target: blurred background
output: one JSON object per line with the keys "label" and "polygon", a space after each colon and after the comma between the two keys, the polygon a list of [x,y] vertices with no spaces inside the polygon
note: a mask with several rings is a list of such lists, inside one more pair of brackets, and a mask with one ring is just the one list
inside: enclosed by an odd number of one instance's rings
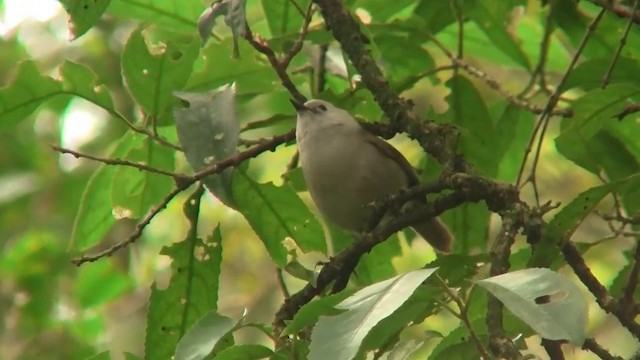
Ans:
{"label": "blurred background", "polygon": [[[163,246],[184,239],[188,225],[182,214],[182,204],[187,193],[176,199],[151,224],[135,244],[111,257],[77,268],[69,262],[73,256],[67,251],[75,217],[85,186],[98,164],[52,151],[50,143],[104,157],[127,129],[121,122],[113,121],[105,111],[80,98],[60,96],[50,99],[31,116],[9,130],[0,131],[0,320],[0,359],[83,359],[105,349],[117,360],[124,351],[143,354],[146,306],[151,282],[167,283],[170,274],[168,259],[157,254]],[[130,118],[140,117],[123,83],[120,67],[120,53],[136,22],[105,16],[93,29],[77,40],[69,41],[66,15],[59,2],[52,0],[0,0],[0,87],[9,82],[19,61],[34,59],[39,69],[55,78],[62,60],[70,59],[89,67],[107,84],[118,110]],[[268,323],[282,300],[274,267],[262,245],[241,215],[219,204],[211,195],[206,194],[201,219],[201,234],[209,234],[219,222],[225,235],[221,291],[220,313],[236,318],[249,308],[248,319]],[[562,202],[573,198],[582,190],[600,183],[598,179],[556,154],[551,141],[546,141],[539,173],[543,197]],[[595,247],[585,255],[602,283],[611,283],[624,263],[621,251],[630,248],[630,243],[622,241],[613,246]],[[615,346],[620,352],[631,354],[639,346],[630,335],[594,306],[591,312],[592,336],[605,334],[602,346]],[[281,182],[281,176],[295,150],[295,146],[286,146],[260,156],[261,167],[255,171],[261,181]],[[431,107],[439,114],[447,110],[443,89],[421,82],[407,94],[415,99],[419,112]],[[399,269],[413,269],[434,257],[433,252],[422,244],[409,244],[401,237],[404,255],[393,264]],[[507,88],[522,86],[517,71],[472,58],[470,62],[487,71]],[[607,234],[606,223],[596,217],[582,226],[576,237],[586,242],[598,240]],[[124,219],[119,221],[102,244],[105,248],[127,236],[135,226],[135,221]],[[393,140],[415,165],[423,159],[419,148],[402,136]],[[439,321],[431,322],[433,328],[444,332],[456,322],[445,314]],[[250,6],[249,22],[260,30],[260,6]],[[592,359],[593,355],[576,350],[575,359]],[[253,340],[261,334],[247,331],[242,335]],[[248,108],[238,110],[248,117],[257,116]],[[549,131],[549,139],[559,130],[556,122]],[[552,60],[566,65],[569,55]],[[484,89],[486,98],[496,97],[495,93]],[[283,128],[294,125],[292,118],[285,121]],[[537,339],[532,339],[529,344],[535,348]],[[570,277],[572,273],[564,268],[563,273]],[[301,285],[291,280],[292,288]],[[182,160],[183,171],[189,170]]]}

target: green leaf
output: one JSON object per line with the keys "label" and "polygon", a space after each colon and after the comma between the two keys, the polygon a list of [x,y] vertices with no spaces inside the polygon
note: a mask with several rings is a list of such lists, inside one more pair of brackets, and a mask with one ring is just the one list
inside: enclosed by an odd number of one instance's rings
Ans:
{"label": "green leaf", "polygon": [[511,13],[515,4],[508,1],[480,0],[475,0],[468,14],[491,41],[493,46],[497,47],[512,59],[512,60],[526,69],[530,69],[531,65],[528,58],[514,38],[507,30],[509,27],[511,19]]}
{"label": "green leaf", "polygon": [[101,17],[105,10],[109,7],[111,0],[59,0],[65,9],[69,16],[68,25],[68,29],[71,35],[70,41],[78,38],[88,31]]}
{"label": "green leaf", "polygon": [[451,89],[451,94],[446,98],[451,108],[447,115],[451,122],[460,127],[461,133],[460,148],[468,161],[489,176],[495,176],[501,158],[495,154],[492,144],[494,144],[498,135],[489,112],[481,95],[472,83],[464,77],[455,76],[445,84]]}
{"label": "green leaf", "polygon": [[186,37],[170,33],[137,29],[130,36],[123,50],[121,60],[122,71],[127,87],[136,101],[148,115],[156,117],[161,116],[171,109],[174,91],[182,89],[186,83],[192,71],[193,65],[198,55],[199,48],[197,39],[193,36]]}
{"label": "green leaf", "polygon": [[112,0],[111,6],[107,10],[108,13],[122,17],[137,20],[141,22],[151,23],[163,26],[164,28],[179,31],[195,33],[197,20],[203,9],[203,3],[198,1],[166,0]]}
{"label": "green leaf", "polygon": [[[197,172],[218,161],[226,159],[235,153],[239,137],[240,128],[235,113],[234,91],[236,86],[232,85],[204,94],[178,92],[174,94],[188,103],[188,108],[174,108],[174,117],[181,146],[190,165]],[[233,207],[232,186],[232,169],[228,168],[219,174],[209,176],[203,180],[208,189],[227,206]]]}
{"label": "green leaf", "polygon": [[55,80],[47,76],[41,75],[34,62],[26,61],[20,64],[15,77],[7,87],[0,89],[0,130],[10,127],[23,120],[37,109],[43,103],[59,95],[80,97],[101,107],[115,117],[121,117],[115,109],[108,89],[98,83],[95,75],[92,71],[81,65],[70,61],[65,61],[60,68],[60,80]]}
{"label": "green leaf", "polygon": [[259,345],[235,345],[225,349],[217,353],[214,360],[256,360],[268,358],[274,355],[273,351],[265,346]]}
{"label": "green leaf", "polygon": [[106,259],[90,265],[81,267],[78,276],[74,282],[75,292],[75,299],[83,309],[93,308],[107,303],[122,295],[133,285],[131,279],[114,266],[113,261]]}
{"label": "green leaf", "polygon": [[421,27],[433,34],[437,34],[442,30],[455,21],[455,17],[451,7],[451,3],[446,1],[420,0],[414,11],[414,12],[424,23]]}
{"label": "green leaf", "polygon": [[62,88],[59,82],[41,74],[33,61],[26,61],[19,64],[15,77],[6,87],[0,89],[0,130],[11,127],[24,119],[33,112],[45,101],[62,92]]}
{"label": "green leaf", "polygon": [[[602,87],[604,77],[611,65],[611,58],[601,58],[591,59],[578,64],[574,70],[570,72],[569,76],[566,81],[563,90],[569,90],[576,87],[591,91]],[[626,83],[636,83],[634,78],[629,76],[629,74],[640,73],[640,63],[638,60],[625,57],[619,57],[616,62],[610,77],[611,84]]]}
{"label": "green leaf", "polygon": [[534,245],[532,257],[526,267],[549,267],[557,257],[559,253],[559,246],[563,240],[569,239],[588,214],[592,212],[601,200],[610,193],[614,192],[621,188],[637,186],[640,184],[640,175],[637,175],[618,181],[594,187],[585,191],[580,194],[572,201],[560,210],[543,230],[541,242]]}
{"label": "green leaf", "polygon": [[600,131],[607,123],[616,121],[615,116],[627,106],[631,98],[640,96],[640,87],[634,84],[614,84],[604,89],[594,89],[576,101],[572,106],[575,116],[562,122],[561,133],[555,140],[558,151],[573,162],[594,173],[598,173],[601,169],[600,158],[589,145],[590,139]]}
{"label": "green leaf", "polygon": [[311,341],[309,359],[341,359],[348,360],[353,358],[358,352],[360,346],[365,337],[374,326],[397,310],[414,292],[418,286],[434,273],[436,269],[424,269],[402,274],[391,279],[364,288],[338,304],[336,308],[346,310],[343,314],[320,318],[311,335]]}
{"label": "green leaf", "polygon": [[251,180],[243,170],[237,168],[233,181],[233,197],[238,209],[248,221],[251,226],[261,239],[270,255],[280,269],[285,266],[287,258],[287,250],[283,244],[284,239],[292,238],[304,252],[319,251],[326,254],[326,244],[320,224],[302,201],[290,187],[285,186],[277,187],[271,183],[260,184]]}
{"label": "green leaf", "polygon": [[[303,22],[303,17],[296,9],[290,0],[262,0],[261,3],[268,26],[272,36],[278,36],[289,33],[296,33],[301,29]],[[304,10],[307,6],[308,1],[297,2]]]}
{"label": "green leaf", "polygon": [[[388,78],[393,85],[401,84],[407,89],[420,79],[414,76],[425,71],[435,67],[435,63],[427,51],[410,35],[400,36],[388,33],[383,33],[375,36],[374,41],[382,57],[381,64]],[[409,78],[414,79],[412,83],[406,83]]]}
{"label": "green leaf", "polygon": [[60,68],[60,72],[63,89],[66,93],[80,97],[104,109],[113,115],[119,117],[120,115],[116,113],[109,90],[106,86],[98,83],[95,74],[89,69],[79,64],[66,60]]}
{"label": "green leaf", "polygon": [[569,340],[580,346],[585,341],[588,316],[588,308],[587,303],[580,289],[575,284],[549,269],[541,268],[533,268],[511,272],[479,281],[478,284],[483,287],[505,304],[509,310],[534,329],[541,337],[552,340]]}
{"label": "green leaf", "polygon": [[192,326],[180,340],[176,348],[175,354],[172,358],[176,360],[201,360],[208,356],[213,350],[217,343],[232,331],[238,322],[226,317],[220,315],[214,310],[205,315]]}
{"label": "green leaf", "polygon": [[188,329],[207,313],[217,309],[220,268],[222,260],[222,250],[220,229],[216,228],[211,236],[205,242],[198,238],[185,240],[162,249],[161,254],[169,256],[172,260],[171,266],[172,272],[171,282],[166,289],[160,289],[157,283],[152,284],[149,306],[147,314],[147,328],[145,342],[145,359],[170,359],[173,355],[180,338],[186,333]]}
{"label": "green leaf", "polygon": [[357,0],[352,7],[353,9],[361,8],[366,9],[371,16],[374,22],[378,22],[383,23],[395,16],[408,13],[408,10],[415,6],[416,0],[396,0],[391,2],[389,1],[367,0]]}
{"label": "green leaf", "polygon": [[[173,187],[173,181],[171,177],[130,167],[121,166],[116,168],[113,183],[111,201],[119,216],[130,218],[140,218],[153,206],[162,200]],[[130,161],[144,164],[156,168],[172,171],[174,167],[175,150],[160,145],[144,134],[134,133],[131,138],[132,145],[124,157]]]}
{"label": "green leaf", "polygon": [[94,355],[88,358],[85,359],[87,360],[109,360],[111,359],[110,352],[107,350]]}
{"label": "green leaf", "polygon": [[[102,164],[90,178],[84,190],[73,226],[69,248],[76,251],[83,251],[99,243],[116,222],[116,219],[113,214],[113,209],[111,200],[112,192],[112,187],[118,167],[106,164]],[[118,142],[110,155],[111,158],[122,158],[135,145],[134,132],[127,132]]]}
{"label": "green leaf", "polygon": [[[238,59],[233,59],[228,55],[232,53],[232,43],[228,42],[210,43],[202,50],[203,54],[198,60],[196,68],[192,74],[185,88],[191,91],[205,91],[217,88],[231,82],[235,82],[238,95],[249,94],[262,94],[274,91],[273,84],[279,81],[274,71],[268,64],[257,61],[253,58],[248,56]],[[252,47],[244,41],[239,43],[240,51],[244,53],[251,53]]]}
{"label": "green leaf", "polygon": [[336,315],[339,311],[334,308],[345,299],[349,292],[344,291],[337,294],[318,298],[303,305],[291,321],[287,323],[287,325],[283,331],[283,335],[289,335],[296,334],[304,328],[316,324],[321,315]]}
{"label": "green leaf", "polygon": [[496,125],[496,136],[494,148],[497,158],[503,159],[498,164],[498,179],[510,182],[515,181],[522,161],[524,156],[524,150],[529,140],[536,121],[535,116],[527,110],[508,104],[500,116]]}

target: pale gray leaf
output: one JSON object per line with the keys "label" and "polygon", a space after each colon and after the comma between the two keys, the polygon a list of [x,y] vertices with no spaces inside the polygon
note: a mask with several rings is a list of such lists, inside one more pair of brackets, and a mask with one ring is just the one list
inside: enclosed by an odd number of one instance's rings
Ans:
{"label": "pale gray leaf", "polygon": [[546,268],[530,268],[496,276],[479,281],[478,284],[486,289],[497,298],[515,315],[527,324],[542,337],[551,340],[569,340],[580,346],[584,342],[588,317],[588,308],[586,299],[577,285],[558,274]]}
{"label": "pale gray leaf", "polygon": [[[235,84],[227,85],[207,93],[174,92],[174,95],[189,104],[187,108],[174,108],[174,117],[176,122],[178,138],[181,146],[190,165],[196,172],[204,169],[219,161],[236,154],[240,128],[235,115]],[[231,167],[218,174],[211,175],[204,179],[205,185],[217,198],[230,207],[234,206],[231,187],[233,173]]]}

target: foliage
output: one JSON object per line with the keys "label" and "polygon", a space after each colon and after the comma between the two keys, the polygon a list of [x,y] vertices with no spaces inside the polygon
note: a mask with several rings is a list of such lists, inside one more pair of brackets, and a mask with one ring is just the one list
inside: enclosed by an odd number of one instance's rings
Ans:
{"label": "foliage", "polygon": [[[523,356],[629,358],[640,348],[639,298],[640,240],[640,12],[639,1],[399,0],[388,2],[369,0],[224,0],[217,4],[171,0],[60,1],[68,17],[69,40],[56,40],[43,23],[31,34],[24,25],[0,40],[0,135],[2,230],[0,317],[7,319],[0,337],[0,347],[9,358],[182,359],[364,359],[519,358]],[[392,140],[420,171],[424,184],[375,203],[376,210],[385,211],[411,199],[428,197],[430,206],[371,227],[357,240],[315,216],[294,151],[295,114],[290,99],[323,98],[352,112],[370,132]],[[452,254],[434,254],[407,225],[426,216],[441,216],[455,237]],[[99,124],[84,142],[72,141],[72,116],[81,108]]]}

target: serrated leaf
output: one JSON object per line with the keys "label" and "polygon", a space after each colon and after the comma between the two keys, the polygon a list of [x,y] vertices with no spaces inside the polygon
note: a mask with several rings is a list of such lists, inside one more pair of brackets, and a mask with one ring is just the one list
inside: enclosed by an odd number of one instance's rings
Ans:
{"label": "serrated leaf", "polygon": [[[130,218],[140,218],[153,206],[162,200],[173,187],[173,181],[171,177],[147,171],[141,171],[135,168],[122,166],[116,168],[113,183],[111,202],[120,216]],[[132,137],[132,145],[129,150],[123,157],[132,162],[142,163],[152,167],[169,171],[173,171],[175,151],[167,147],[158,144],[146,135],[135,133]]]}
{"label": "serrated leaf", "polygon": [[10,127],[23,120],[37,109],[40,105],[57,96],[77,96],[83,98],[104,109],[112,115],[117,117],[121,117],[115,109],[108,90],[97,82],[95,74],[86,67],[70,61],[65,61],[60,68],[61,78],[57,80],[47,76],[43,76],[39,71],[34,62],[30,61],[20,63],[14,79],[5,87],[0,89],[0,130]]}
{"label": "serrated leaf", "polygon": [[224,316],[220,315],[215,310],[206,314],[193,325],[180,340],[178,344],[174,355],[171,359],[180,360],[201,360],[208,356],[213,350],[217,343],[231,332],[238,323],[238,322]]}
{"label": "serrated leaf", "polygon": [[626,187],[640,182],[640,175],[635,175],[622,180],[594,187],[583,192],[559,211],[544,229],[542,235],[540,243],[535,244],[531,258],[528,263],[527,267],[548,267],[552,264],[559,253],[559,246],[563,240],[569,239],[588,214],[590,214],[604,197],[620,188]]}
{"label": "serrated leaf", "polygon": [[[508,309],[531,327],[543,338],[551,340],[569,340],[580,346],[585,341],[588,316],[588,308],[586,300],[580,289],[573,283],[556,273],[546,268],[532,268],[512,272],[496,276],[479,281],[478,284],[487,290],[501,301]],[[550,297],[548,302],[540,303],[540,298]]]}
{"label": "serrated leaf", "polygon": [[[197,172],[218,161],[224,160],[237,152],[237,145],[240,131],[239,124],[236,118],[234,97],[235,85],[229,85],[204,94],[180,92],[174,94],[189,104],[187,108],[174,108],[174,117],[181,146],[190,165]],[[232,192],[232,169],[228,168],[219,174],[209,176],[204,179],[204,183],[211,192],[227,206],[234,207]]]}
{"label": "serrated leaf", "polygon": [[140,29],[133,31],[124,47],[121,57],[122,71],[127,87],[136,101],[148,115],[156,117],[163,115],[171,108],[174,91],[182,89],[186,83],[192,71],[192,67],[198,55],[199,47],[195,37],[184,37],[177,34],[166,33],[156,34],[149,33],[149,38],[158,35],[160,39],[145,39],[145,33]]}
{"label": "serrated leaf", "polygon": [[[99,243],[116,222],[116,219],[113,214],[113,209],[111,199],[112,194],[111,191],[116,172],[117,172],[117,167],[105,164],[101,164],[100,166],[88,181],[83,193],[77,213],[74,221],[69,248],[76,251],[83,251]],[[119,140],[114,149],[110,155],[111,158],[122,158],[134,145],[134,133],[128,132]]]}
{"label": "serrated leaf", "polygon": [[170,359],[174,353],[180,338],[186,333],[188,329],[207,313],[217,309],[220,268],[222,256],[221,233],[217,227],[206,242],[199,239],[189,239],[163,248],[161,254],[171,257],[171,281],[166,289],[160,289],[155,281],[151,288],[151,293],[147,315],[147,326],[145,342],[145,359]]}
{"label": "serrated leaf", "polygon": [[365,337],[374,326],[397,310],[413,293],[419,285],[434,273],[436,269],[423,269],[402,274],[386,281],[380,282],[362,289],[339,304],[335,307],[346,311],[339,315],[328,317],[321,317],[312,332],[309,359],[313,360],[320,359],[331,359],[350,360],[357,354],[361,344]]}
{"label": "serrated leaf", "polygon": [[33,61],[26,61],[19,64],[15,77],[6,87],[0,89],[0,129],[5,129],[14,125],[28,116],[34,111],[45,101],[56,95],[61,93],[61,84],[57,81],[47,76],[41,74]]}
{"label": "serrated leaf", "polygon": [[103,85],[97,83],[96,75],[89,69],[79,64],[66,60],[60,68],[60,80],[62,81],[63,89],[66,93],[81,97],[117,116],[109,90]]}
{"label": "serrated leaf", "polygon": [[281,268],[285,266],[287,258],[287,250],[283,244],[284,240],[288,238],[293,239],[304,252],[319,251],[326,254],[326,243],[324,239],[322,228],[315,217],[292,189],[286,186],[277,187],[271,183],[260,184],[249,178],[243,170],[237,169],[233,181],[233,198],[238,209],[248,221],[253,229],[259,236],[273,260]]}
{"label": "serrated leaf", "polygon": [[87,32],[101,17],[105,10],[109,7],[111,0],[59,0],[65,9],[69,16],[68,23],[68,30],[71,35],[70,40],[75,40]]}
{"label": "serrated leaf", "polygon": [[596,174],[601,171],[601,159],[589,143],[592,138],[609,122],[616,122],[615,116],[630,104],[632,98],[640,96],[640,87],[634,84],[614,84],[604,89],[594,89],[577,100],[572,106],[575,116],[569,120],[563,120],[561,128],[561,133],[555,140],[556,147],[561,154],[580,166]]}

